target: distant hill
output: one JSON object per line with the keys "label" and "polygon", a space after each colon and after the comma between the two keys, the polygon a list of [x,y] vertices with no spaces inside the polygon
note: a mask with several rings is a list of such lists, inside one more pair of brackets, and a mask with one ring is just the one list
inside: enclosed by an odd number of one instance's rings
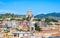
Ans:
{"label": "distant hill", "polygon": [[54,19],[60,19],[60,13],[54,13],[56,12],[52,13],[44,14],[39,14],[34,17],[37,18],[45,18],[50,17]]}
{"label": "distant hill", "polygon": [[[56,12],[52,13],[44,14],[39,14],[33,17],[38,18],[45,18],[49,17],[55,19],[60,19],[60,13],[54,13]],[[0,14],[0,19],[3,19],[8,17],[11,18],[20,17],[18,18],[22,17],[25,17],[27,15],[20,15],[7,13],[5,14]]]}
{"label": "distant hill", "polygon": [[19,15],[7,13],[5,14],[0,14],[0,19],[9,18],[7,17],[11,18],[20,17],[25,17],[25,15]]}

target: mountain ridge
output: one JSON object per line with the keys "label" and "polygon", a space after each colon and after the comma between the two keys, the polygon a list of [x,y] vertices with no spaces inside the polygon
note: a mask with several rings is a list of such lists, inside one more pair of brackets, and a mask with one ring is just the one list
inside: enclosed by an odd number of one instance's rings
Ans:
{"label": "mountain ridge", "polygon": [[52,13],[44,14],[39,14],[33,17],[38,18],[45,18],[50,17],[56,19],[54,18],[59,19],[60,19],[60,13],[54,13],[56,12]]}

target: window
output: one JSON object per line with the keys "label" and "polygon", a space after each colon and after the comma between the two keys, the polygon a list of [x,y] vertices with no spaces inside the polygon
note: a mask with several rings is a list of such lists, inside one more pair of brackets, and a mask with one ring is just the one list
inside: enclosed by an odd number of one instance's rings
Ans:
{"label": "window", "polygon": [[33,30],[35,28],[32,27],[31,29]]}

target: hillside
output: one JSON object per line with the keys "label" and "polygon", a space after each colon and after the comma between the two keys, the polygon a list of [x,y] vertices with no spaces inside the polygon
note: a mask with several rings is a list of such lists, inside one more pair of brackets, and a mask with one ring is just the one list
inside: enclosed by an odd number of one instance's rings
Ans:
{"label": "hillside", "polygon": [[0,14],[0,19],[9,18],[7,17],[11,18],[20,17],[25,17],[25,15],[19,15],[7,13],[5,14]]}
{"label": "hillside", "polygon": [[[60,19],[60,13],[50,13],[46,14],[39,14],[33,17],[38,18],[47,18],[48,17],[56,19]],[[25,17],[25,15],[19,15],[7,13],[5,14],[0,14],[0,19],[3,19],[8,17],[11,18],[20,17],[18,18],[22,17]]]}
{"label": "hillside", "polygon": [[50,17],[56,19],[60,19],[60,13],[49,13],[47,14],[39,14],[34,17],[37,18],[45,18]]}

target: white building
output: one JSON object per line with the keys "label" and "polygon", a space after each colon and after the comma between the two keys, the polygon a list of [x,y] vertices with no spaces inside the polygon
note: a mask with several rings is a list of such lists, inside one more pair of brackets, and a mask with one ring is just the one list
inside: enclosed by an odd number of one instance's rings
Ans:
{"label": "white building", "polygon": [[9,21],[5,23],[3,21],[3,27],[4,27],[7,28],[5,27],[17,28],[18,24],[18,21],[12,20],[13,21]]}
{"label": "white building", "polygon": [[30,32],[26,32],[22,31],[21,32],[19,31],[15,31],[17,32],[13,32],[14,36],[22,37],[26,36],[30,36],[31,35]]}

